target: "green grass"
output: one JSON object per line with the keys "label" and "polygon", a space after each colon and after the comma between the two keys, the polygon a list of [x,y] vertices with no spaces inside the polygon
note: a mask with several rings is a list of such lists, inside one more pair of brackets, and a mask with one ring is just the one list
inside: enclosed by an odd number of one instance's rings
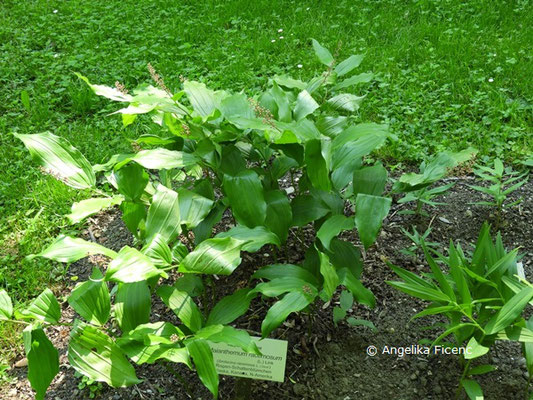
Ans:
{"label": "green grass", "polygon": [[[32,133],[48,130],[67,138],[94,163],[101,162],[112,154],[128,147],[127,138],[153,128],[140,123],[123,130],[119,118],[105,116],[117,106],[96,98],[72,73],[80,72],[93,82],[111,85],[118,80],[129,88],[150,80],[145,65],[151,61],[171,89],[179,87],[179,76],[204,81],[211,87],[250,92],[265,85],[269,77],[279,73],[305,79],[322,70],[310,47],[310,38],[315,38],[334,51],[340,41],[339,60],[355,53],[366,53],[366,58],[359,70],[376,72],[378,79],[358,92],[370,91],[359,113],[362,121],[389,122],[400,141],[381,151],[381,156],[398,163],[418,161],[427,155],[442,149],[461,149],[470,145],[479,148],[481,157],[498,156],[509,161],[522,159],[532,150],[531,117],[532,36],[533,14],[529,1],[464,1],[460,0],[299,2],[293,1],[187,1],[161,0],[85,1],[3,0],[0,4],[0,267],[0,282],[18,302],[27,301],[51,281],[63,279],[64,267],[43,261],[26,261],[24,257],[39,250],[62,229],[68,229],[64,216],[72,202],[85,196],[41,174],[20,144],[9,132]],[[29,93],[30,107],[26,108],[21,100],[22,91]]]}

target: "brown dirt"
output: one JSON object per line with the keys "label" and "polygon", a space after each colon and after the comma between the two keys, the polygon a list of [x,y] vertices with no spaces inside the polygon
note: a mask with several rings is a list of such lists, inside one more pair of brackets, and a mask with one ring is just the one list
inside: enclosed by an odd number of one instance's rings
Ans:
{"label": "brown dirt", "polygon": [[[404,256],[400,251],[411,244],[400,230],[416,224],[422,233],[431,222],[431,241],[447,244],[451,238],[465,248],[476,239],[482,223],[490,217],[490,209],[468,204],[481,199],[481,195],[467,187],[473,182],[470,178],[456,179],[456,186],[442,198],[449,205],[428,209],[429,218],[400,215],[398,211],[410,206],[394,204],[377,244],[365,254],[364,283],[376,296],[377,306],[373,309],[358,305],[349,311],[351,315],[372,321],[379,330],[376,334],[362,327],[352,328],[342,321],[336,329],[331,321],[332,303],[325,308],[321,303],[312,318],[306,314],[291,315],[285,324],[274,332],[272,336],[290,342],[285,383],[248,381],[254,400],[285,399],[428,399],[453,399],[461,370],[458,357],[450,355],[428,356],[407,355],[402,358],[381,354],[371,358],[366,352],[367,346],[373,345],[380,349],[386,346],[406,346],[415,344],[424,338],[435,338],[439,331],[437,327],[425,331],[420,328],[437,324],[438,318],[427,318],[410,322],[411,316],[424,308],[426,304],[395,291],[383,282],[396,278],[381,260],[383,255],[395,264],[416,272],[428,270],[421,257]],[[519,344],[501,342],[478,362],[496,365],[499,369],[479,379],[488,400],[524,399],[527,375]],[[160,364],[135,367],[143,383],[124,389],[116,389],[103,385],[96,398],[113,400],[128,399],[185,399],[190,398],[176,378]],[[508,248],[520,247],[527,279],[533,280],[533,183],[528,183],[513,195],[525,198],[519,206],[506,211],[502,231],[504,242]],[[68,328],[48,328],[49,336],[61,353],[60,372],[50,387],[46,398],[56,400],[89,399],[89,389],[80,390],[72,369],[67,366],[65,353],[68,340]],[[106,212],[93,219],[84,235],[116,250],[133,241],[116,212]],[[244,254],[242,264],[230,277],[222,277],[216,282],[217,298],[229,293],[237,287],[246,285],[252,272],[260,266],[275,262],[269,249],[265,248],[255,254]],[[34,398],[26,377],[26,368],[14,368],[8,372],[13,381],[0,388],[0,398],[9,400]],[[248,313],[237,321],[236,326],[257,334],[268,305],[257,298]],[[60,298],[73,286],[72,275],[86,280],[95,259],[86,259],[70,266],[62,293],[56,293]],[[211,398],[194,373],[178,365],[177,370],[189,383],[194,399],[207,399]],[[305,251],[303,243],[292,241],[287,255],[281,255],[279,262],[300,263]],[[221,376],[220,399],[233,399],[236,378]],[[173,321],[175,317],[154,298],[153,320],[164,318]],[[76,315],[63,302],[63,320],[70,323]],[[354,232],[344,236],[358,245]],[[313,233],[310,227],[305,236],[310,241]],[[223,225],[230,222],[225,218]]]}

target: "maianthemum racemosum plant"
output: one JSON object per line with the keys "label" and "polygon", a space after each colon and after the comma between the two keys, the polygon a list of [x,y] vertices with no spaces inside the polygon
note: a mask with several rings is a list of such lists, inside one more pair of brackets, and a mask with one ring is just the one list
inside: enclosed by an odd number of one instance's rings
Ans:
{"label": "maianthemum racemosum plant", "polygon": [[[93,165],[64,139],[47,132],[27,135],[17,134],[43,169],[73,188],[92,190],[94,197],[73,204],[69,219],[75,224],[104,209],[119,205],[124,223],[137,240],[134,247],[124,246],[118,253],[91,241],[62,235],[36,256],[69,263],[97,253],[110,259],[106,268],[96,267],[88,281],[78,284],[67,300],[79,317],[73,323],[68,349],[68,361],[76,371],[90,379],[121,388],[140,382],[131,363],[182,363],[196,370],[202,383],[217,397],[219,381],[208,342],[223,342],[259,354],[257,345],[247,332],[229,325],[248,310],[251,300],[259,295],[277,299],[268,311],[260,329],[265,338],[292,313],[307,309],[318,299],[328,302],[341,284],[346,288],[343,311],[353,299],[370,307],[376,303],[372,294],[359,280],[362,264],[358,247],[337,237],[343,231],[356,230],[364,247],[372,246],[392,201],[383,194],[388,173],[382,165],[362,166],[364,157],[393,137],[384,124],[358,123],[354,114],[363,98],[346,92],[347,87],[371,80],[372,74],[351,74],[364,58],[356,54],[338,64],[328,50],[313,40],[315,53],[328,70],[307,82],[278,75],[270,80],[268,89],[251,99],[244,94],[210,90],[202,83],[184,80],[182,89],[173,95],[150,65],[149,70],[158,87],[144,85],[129,94],[119,83],[115,88],[92,84],[81,76],[96,94],[125,105],[119,110],[125,126],[132,124],[140,114],[147,114],[160,128],[157,134],[145,134],[135,139],[140,151],[112,156],[105,164]],[[45,334],[46,326],[60,323],[60,305],[48,288],[23,311],[14,313],[8,293],[0,291],[0,312],[3,319],[25,324],[24,341],[29,366],[28,377],[40,400],[58,371],[58,353]],[[238,289],[209,309],[201,297],[206,276],[231,274],[241,263],[241,252],[255,252],[267,244],[281,249],[290,237],[295,237],[311,223],[317,235],[307,250],[303,265],[275,264],[258,269],[252,277],[256,287]],[[151,322],[151,297],[154,292],[176,315],[180,323]],[[213,236],[213,229],[226,212],[232,216],[236,225]],[[290,176],[292,187],[281,188],[280,179]],[[355,216],[345,216],[345,203],[349,203]]]}

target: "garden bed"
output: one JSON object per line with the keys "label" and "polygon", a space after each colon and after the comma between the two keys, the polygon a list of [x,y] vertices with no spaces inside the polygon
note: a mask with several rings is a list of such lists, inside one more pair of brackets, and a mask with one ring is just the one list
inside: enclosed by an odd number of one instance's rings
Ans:
{"label": "garden bed", "polygon": [[[236,384],[249,388],[254,399],[377,399],[381,398],[408,399],[453,399],[462,369],[456,355],[407,355],[402,358],[393,355],[379,354],[371,358],[365,351],[372,344],[380,351],[385,346],[408,346],[417,344],[421,338],[435,338],[440,332],[438,328],[422,330],[439,322],[437,318],[428,317],[410,322],[412,315],[422,310],[425,303],[402,294],[384,282],[397,279],[382,259],[414,272],[427,271],[427,265],[418,258],[400,254],[400,250],[412,245],[401,230],[415,225],[421,233],[431,224],[432,232],[429,239],[446,246],[450,239],[460,242],[465,249],[475,241],[483,222],[490,217],[489,209],[468,204],[480,199],[480,194],[467,187],[474,182],[471,177],[456,179],[456,185],[441,200],[448,205],[428,210],[430,217],[419,217],[400,214],[410,205],[394,204],[377,242],[364,256],[363,282],[376,296],[376,307],[372,309],[355,304],[349,315],[372,321],[378,330],[377,334],[364,327],[354,328],[342,322],[335,328],[331,319],[332,304],[319,303],[313,318],[304,313],[294,314],[270,336],[289,341],[289,348],[285,381],[279,384],[262,381],[245,381],[221,375],[220,399],[233,399]],[[519,344],[499,342],[487,355],[475,362],[494,364],[499,369],[479,378],[487,399],[524,399],[527,381],[527,371]],[[105,385],[97,393],[97,398],[113,400],[126,399],[184,399],[189,397],[181,383],[160,364],[136,366],[137,374],[143,383],[124,389],[114,389]],[[523,203],[506,212],[502,229],[504,243],[509,248],[521,247],[522,260],[527,278],[532,279],[533,239],[533,185],[530,181],[511,196],[524,197]],[[60,353],[60,372],[48,390],[47,399],[64,400],[89,398],[89,389],[78,389],[79,381],[71,368],[67,367],[66,356],[69,327],[48,328],[47,333]],[[91,219],[84,238],[97,241],[114,250],[132,242],[132,238],[116,212],[110,210]],[[258,267],[274,263],[271,252],[267,247],[255,254],[244,254],[241,266],[231,275],[218,278],[216,285],[218,298],[248,284],[251,275]],[[9,370],[12,382],[3,386],[0,392],[1,399],[31,399],[33,394],[26,378],[26,367]],[[260,337],[260,324],[268,307],[260,298],[253,301],[248,313],[236,321],[236,326]],[[68,294],[75,282],[72,277],[84,281],[88,276],[94,263],[103,261],[91,257],[70,265],[61,294],[56,292],[59,298]],[[210,399],[211,395],[194,374],[178,364],[175,369],[186,379],[194,399]],[[297,264],[303,260],[305,250],[300,242],[291,240],[287,253],[281,252],[278,262]],[[176,321],[175,316],[154,296],[152,314],[161,320]],[[64,301],[63,320],[70,323],[75,316]],[[355,233],[342,237],[355,243]]]}

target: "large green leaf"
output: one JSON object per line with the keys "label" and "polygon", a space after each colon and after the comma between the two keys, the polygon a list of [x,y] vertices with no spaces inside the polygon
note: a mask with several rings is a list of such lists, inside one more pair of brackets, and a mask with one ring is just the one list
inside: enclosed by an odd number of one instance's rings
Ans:
{"label": "large green leaf", "polygon": [[106,282],[104,282],[103,276],[99,269],[95,268],[89,280],[76,286],[68,298],[68,302],[73,309],[88,322],[97,325],[103,325],[108,321],[111,307],[109,291]]}
{"label": "large green leaf", "polygon": [[349,242],[340,240],[337,237],[331,240],[328,254],[331,262],[337,269],[347,268],[357,278],[359,278],[361,274],[363,265],[360,250],[353,244]]}
{"label": "large green leaf", "polygon": [[304,290],[314,297],[317,295],[317,289],[307,281],[291,276],[284,276],[284,277],[272,279],[271,281],[258,284],[252,291],[251,293],[261,293],[268,297],[277,297],[287,292],[300,291]]}
{"label": "large green leaf", "polygon": [[140,325],[148,322],[150,317],[151,307],[151,296],[149,288],[145,281],[130,283],[119,283],[114,305],[115,317],[122,331],[126,333]]}
{"label": "large green leaf", "polygon": [[121,204],[124,199],[122,196],[112,196],[114,197],[98,198],[92,198],[73,203],[71,210],[71,213],[67,216],[72,223],[79,223],[84,219],[89,216],[97,213],[104,209],[111,207],[115,205]]}
{"label": "large green leaf", "polygon": [[22,311],[23,315],[53,324],[58,322],[61,316],[60,306],[56,298],[50,289],[46,288],[36,299],[34,299],[27,308]]}
{"label": "large green leaf", "polygon": [[341,232],[345,230],[353,229],[354,225],[354,220],[343,215],[333,215],[326,220],[321,226],[317,233],[317,236],[323,245],[326,249],[330,250],[330,244],[331,240],[335,237]]}
{"label": "large green leaf", "polygon": [[329,50],[322,46],[319,42],[314,39],[312,39],[313,48],[315,52],[316,55],[320,61],[322,63],[327,66],[331,66],[334,61],[334,59]]}
{"label": "large green leaf", "polygon": [[354,171],[353,176],[353,194],[356,195],[360,193],[376,196],[382,196],[387,180],[387,171],[381,164],[377,164],[370,167],[365,167]]}
{"label": "large green leaf", "polygon": [[215,399],[218,398],[218,388],[219,380],[214,361],[212,352],[206,340],[199,338],[187,342],[186,346],[193,360],[199,377],[202,382],[209,390],[213,395]]}
{"label": "large green leaf", "polygon": [[59,354],[51,342],[47,337],[42,328],[35,328],[30,325],[24,330],[23,335],[26,354],[28,362],[28,372],[27,376],[33,389],[36,391],[36,400],[43,400],[47,389],[52,381],[59,371]]}
{"label": "large green leaf", "polygon": [[252,228],[263,224],[265,220],[267,207],[264,196],[264,192],[260,178],[256,172],[251,170],[244,170],[233,176],[224,174],[223,185],[224,192],[228,199],[235,218],[238,222]]}
{"label": "large green leaf", "polygon": [[314,299],[313,297],[302,291],[295,291],[287,294],[282,299],[278,301],[269,309],[261,326],[262,337],[266,337],[275,329],[280,326],[283,321],[285,321],[289,314],[300,311],[307,307]]}
{"label": "large green leaf", "polygon": [[142,248],[141,252],[149,257],[152,262],[156,265],[161,266],[167,266],[172,264],[172,253],[168,245],[164,239],[160,234],[157,234]]}
{"label": "large green leaf", "polygon": [[195,237],[195,244],[200,243],[211,236],[214,226],[221,220],[223,215],[226,208],[221,202],[217,202],[206,217],[196,226],[193,230]]}
{"label": "large green leaf", "polygon": [[11,299],[5,289],[0,289],[0,320],[5,319],[10,319],[13,313],[13,307]]}
{"label": "large green leaf", "polygon": [[374,77],[375,76],[371,73],[363,73],[356,75],[346,79],[340,82],[334,86],[334,90],[338,90],[342,89],[362,83],[366,83],[371,81]]}
{"label": "large green leaf", "polygon": [[125,201],[120,206],[122,213],[122,219],[125,224],[130,231],[134,236],[138,237],[138,229],[140,224],[142,220],[146,218],[147,213],[146,208],[144,204],[136,203]]}
{"label": "large green leaf", "polygon": [[347,268],[342,268],[337,271],[340,283],[346,287],[353,295],[357,302],[364,304],[372,308],[375,306],[375,298],[373,294],[369,289],[365,288],[359,279]]}
{"label": "large green leaf", "polygon": [[77,261],[82,258],[95,254],[102,254],[111,258],[115,258],[117,253],[107,248],[96,243],[86,241],[79,238],[74,238],[67,236],[61,235],[54,239],[56,240],[40,253],[31,257],[39,256],[61,262],[68,263]]}
{"label": "large green leaf", "polygon": [[114,387],[122,387],[129,386],[142,382],[136,377],[134,368],[127,360],[121,349],[114,343],[112,339],[99,329],[81,322],[77,321],[71,333],[68,351],[68,360],[71,366],[81,374],[95,381],[105,382]]}
{"label": "large green leaf", "polygon": [[180,224],[185,224],[189,230],[197,226],[209,213],[214,203],[211,199],[207,198],[196,193],[182,188],[178,189],[178,199],[180,211]]}
{"label": "large green leaf", "polygon": [[499,311],[487,324],[485,328],[485,333],[489,335],[497,333],[512,324],[521,314],[524,308],[533,297],[533,287],[528,286],[516,294],[509,300],[504,305]]}
{"label": "large green leaf", "polygon": [[307,91],[303,89],[299,94],[297,98],[294,110],[294,114],[296,121],[298,121],[313,113],[320,106]]}
{"label": "large green leaf", "polygon": [[145,188],[149,181],[148,173],[137,163],[131,163],[113,172],[113,176],[117,186],[118,191],[122,194],[127,201],[133,202],[138,201],[144,192]]}
{"label": "large green leaf", "polygon": [[266,217],[264,224],[271,231],[275,234],[283,244],[287,239],[289,229],[292,223],[292,209],[287,196],[283,191],[277,190],[272,190],[265,193],[265,199],[267,204]]}
{"label": "large green leaf", "polygon": [[241,260],[240,253],[241,249],[246,242],[228,237],[224,238],[215,238],[205,240],[183,259],[179,267],[179,272],[190,273],[215,274],[227,275],[231,274],[236,267],[240,264]]}
{"label": "large green leaf", "polygon": [[301,195],[294,198],[291,203],[291,206],[293,218],[292,224],[295,226],[303,226],[324,216],[331,211],[321,200],[313,196],[307,195]]}
{"label": "large green leaf", "polygon": [[156,191],[153,197],[152,202],[149,208],[146,223],[146,240],[150,241],[154,236],[159,234],[162,238],[168,242],[176,238],[181,233],[180,216],[180,207],[178,193],[160,184],[156,187]]}
{"label": "large green leaf", "polygon": [[49,132],[37,134],[14,134],[14,136],[21,140],[31,153],[32,157],[40,163],[48,173],[64,182],[65,184],[78,189],[90,188],[95,186],[96,180],[92,167],[84,156],[66,140]]}
{"label": "large green leaf", "polygon": [[176,363],[184,363],[190,368],[192,367],[188,351],[179,341],[185,336],[177,327],[167,322],[159,321],[161,322],[143,324],[138,326],[127,334],[117,340],[117,344],[132,361],[139,365],[146,363],[151,364],[160,359],[164,359]]}
{"label": "large green leaf", "polygon": [[343,110],[353,112],[357,111],[359,108],[360,103],[361,103],[365,96],[357,96],[352,94],[346,93],[341,93],[327,100],[327,103],[331,105],[334,109],[339,110]]}
{"label": "large green leaf", "polygon": [[331,263],[328,256],[324,253],[317,250],[319,255],[320,261],[320,273],[324,279],[323,284],[323,289],[321,293],[321,298],[325,301],[329,301],[331,298],[340,282],[335,267]]}
{"label": "large green leaf", "polygon": [[327,191],[329,191],[331,187],[331,182],[329,176],[329,172],[327,160],[324,155],[323,142],[317,138],[306,142],[305,147],[305,161],[307,165],[306,171],[310,181],[315,188]]}
{"label": "large green leaf", "polygon": [[273,264],[261,268],[252,275],[252,279],[266,279],[273,280],[277,278],[283,279],[286,278],[296,278],[307,282],[314,286],[318,286],[318,282],[314,275],[307,270],[299,266],[290,264]]}
{"label": "large green leaf", "polygon": [[124,283],[129,283],[141,281],[160,275],[166,277],[166,273],[155,267],[150,258],[137,250],[128,246],[124,246],[120,251],[117,256],[109,265],[107,269],[105,278],[107,280]]}
{"label": "large green leaf", "polygon": [[98,169],[106,170],[113,166],[117,169],[121,168],[132,161],[147,169],[153,169],[157,170],[164,169],[185,168],[195,166],[199,160],[195,155],[186,152],[170,150],[163,148],[156,148],[158,149],[146,150],[142,150],[134,154],[123,154],[112,157],[107,163],[98,167]]}
{"label": "large green leaf", "polygon": [[364,55],[351,55],[351,56],[340,63],[336,66],[334,71],[336,72],[338,76],[342,76],[347,74],[360,65],[364,58]]}
{"label": "large green leaf", "polygon": [[464,387],[465,391],[468,396],[470,400],[483,400],[484,398],[482,390],[480,386],[476,381],[468,379],[462,379],[460,384]]}
{"label": "large green leaf", "polygon": [[134,99],[130,94],[124,93],[114,87],[110,87],[102,85],[91,84],[87,78],[78,73],[75,73],[79,79],[83,80],[94,92],[97,95],[102,96],[114,101],[126,102],[130,102]]}
{"label": "large green leaf", "polygon": [[383,221],[389,212],[391,204],[391,199],[389,198],[374,196],[363,194],[358,194],[356,200],[356,211],[355,222],[359,235],[361,241],[366,248],[370,247],[375,242]]}
{"label": "large green leaf", "polygon": [[164,285],[157,288],[157,294],[161,297],[163,301],[180,319],[183,324],[188,327],[191,331],[195,332],[201,328],[203,324],[203,317],[198,307],[190,295],[186,292],[171,286]]}
{"label": "large green leaf", "polygon": [[206,325],[229,324],[239,317],[243,315],[248,309],[253,296],[249,296],[250,288],[238,289],[234,294],[223,297],[212,309],[207,319]]}
{"label": "large green leaf", "polygon": [[337,136],[332,142],[333,156],[333,169],[339,168],[345,165],[350,165],[356,160],[370,153],[383,144],[390,135],[386,125],[372,124],[358,124],[347,129]]}
{"label": "large green leaf", "polygon": [[277,235],[271,232],[262,226],[258,226],[252,229],[242,225],[238,225],[225,232],[220,233],[215,237],[220,238],[229,237],[246,242],[242,247],[242,251],[252,252],[256,252],[262,247],[267,244],[273,244],[279,247],[281,244]]}
{"label": "large green leaf", "polygon": [[203,83],[192,81],[185,81],[183,87],[186,94],[193,108],[197,114],[203,117],[209,117],[220,106],[219,95],[215,92],[207,88],[205,84]]}
{"label": "large green leaf", "polygon": [[195,337],[205,339],[215,343],[225,343],[231,346],[236,346],[241,348],[247,352],[259,355],[261,354],[255,342],[246,331],[237,329],[230,326],[225,326],[221,324],[217,324],[215,325],[210,325],[196,332]]}

